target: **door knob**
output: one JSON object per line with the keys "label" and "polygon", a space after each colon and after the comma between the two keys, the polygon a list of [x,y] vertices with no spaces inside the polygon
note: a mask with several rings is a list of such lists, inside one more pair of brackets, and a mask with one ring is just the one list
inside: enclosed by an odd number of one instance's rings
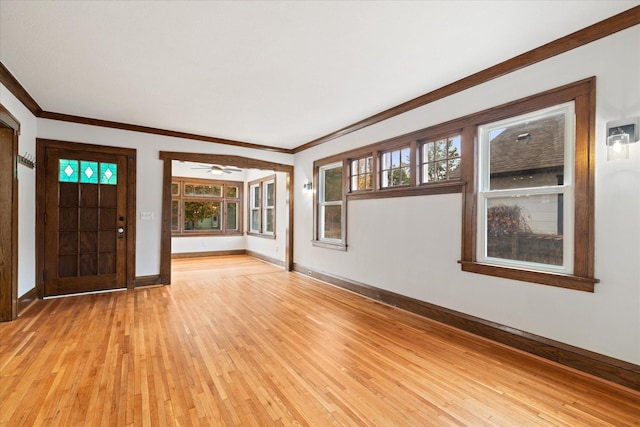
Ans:
{"label": "door knob", "polygon": [[120,226],[117,230],[118,234],[118,238],[123,238],[124,234],[124,227]]}

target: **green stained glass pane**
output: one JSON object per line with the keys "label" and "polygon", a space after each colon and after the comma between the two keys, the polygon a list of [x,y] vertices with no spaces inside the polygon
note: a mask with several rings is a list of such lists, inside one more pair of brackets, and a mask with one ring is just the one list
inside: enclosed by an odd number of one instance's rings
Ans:
{"label": "green stained glass pane", "polygon": [[80,182],[83,183],[98,184],[98,162],[80,161]]}
{"label": "green stained glass pane", "polygon": [[110,163],[100,163],[100,184],[117,185],[117,165]]}
{"label": "green stained glass pane", "polygon": [[78,160],[59,159],[59,182],[78,182]]}

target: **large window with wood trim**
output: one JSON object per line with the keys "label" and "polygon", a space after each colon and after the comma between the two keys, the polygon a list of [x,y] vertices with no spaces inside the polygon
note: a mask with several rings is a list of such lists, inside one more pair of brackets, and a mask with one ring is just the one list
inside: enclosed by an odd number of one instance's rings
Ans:
{"label": "large window with wood trim", "polygon": [[478,180],[477,259],[482,262],[519,268],[566,273],[572,273],[573,231],[573,183],[574,147],[575,141],[574,106],[572,102],[480,126],[478,130],[480,160],[477,173]]}
{"label": "large window with wood trim", "polygon": [[467,183],[464,210],[462,267],[465,271],[592,292],[596,280],[593,275],[593,205],[593,178],[594,162],[593,131],[595,79],[588,79],[479,113],[473,117],[463,146],[477,151],[478,163],[464,162],[462,174]]}
{"label": "large window with wood trim", "polygon": [[276,179],[275,174],[265,178],[249,182],[248,184],[249,190],[249,201],[248,206],[250,218],[249,219],[249,230],[248,234],[266,237],[275,238],[276,199]]}
{"label": "large window with wood trim", "polygon": [[174,177],[172,181],[171,222],[173,236],[218,235],[242,235],[242,212],[241,207],[243,182],[210,180],[191,178]]}

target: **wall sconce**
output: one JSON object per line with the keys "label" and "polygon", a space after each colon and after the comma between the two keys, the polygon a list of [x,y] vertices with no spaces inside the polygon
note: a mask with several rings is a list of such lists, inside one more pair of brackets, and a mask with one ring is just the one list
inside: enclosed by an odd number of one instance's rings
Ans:
{"label": "wall sconce", "polygon": [[313,188],[313,183],[308,181],[303,184],[303,189],[306,191],[311,191]]}
{"label": "wall sconce", "polygon": [[639,129],[639,118],[609,122],[607,124],[607,160],[612,160],[629,159],[629,144],[637,142],[639,139],[638,133]]}

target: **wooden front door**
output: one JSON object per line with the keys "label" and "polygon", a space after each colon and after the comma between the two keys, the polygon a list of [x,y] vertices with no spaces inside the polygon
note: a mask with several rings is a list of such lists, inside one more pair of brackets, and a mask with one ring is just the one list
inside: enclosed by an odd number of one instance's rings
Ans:
{"label": "wooden front door", "polygon": [[55,148],[46,148],[45,160],[44,271],[44,296],[49,296],[124,288],[127,284],[126,274],[127,260],[127,173],[127,156],[102,152],[78,151]]}

